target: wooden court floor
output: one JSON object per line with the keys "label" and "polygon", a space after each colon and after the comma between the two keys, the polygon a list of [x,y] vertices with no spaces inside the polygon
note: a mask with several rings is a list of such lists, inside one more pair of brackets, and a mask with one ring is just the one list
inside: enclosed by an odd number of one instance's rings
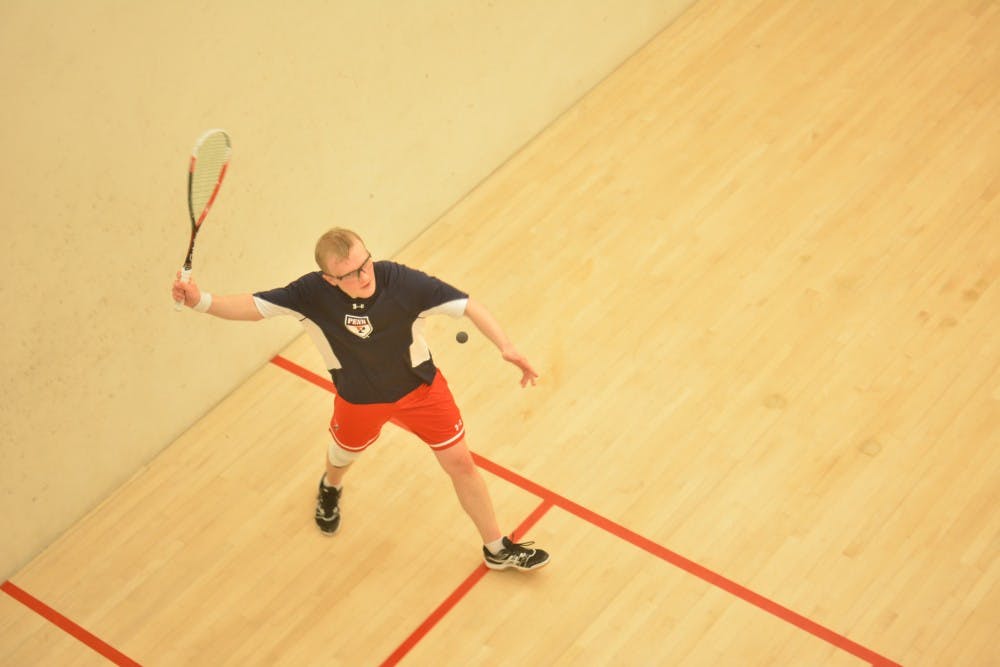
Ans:
{"label": "wooden court floor", "polygon": [[452,340],[463,322],[432,318],[427,335],[464,411],[468,433],[505,527],[551,551],[552,564],[530,575],[483,570],[476,534],[423,444],[393,428],[359,461],[346,479],[343,528],[335,538],[321,538],[312,523],[313,497],[324,454],[331,397],[318,356],[302,338],[250,379],[133,479],[9,581],[0,597],[0,664],[291,665],[1000,665],[1000,285],[1000,2],[979,0],[700,1],[395,257],[464,287],[490,307],[542,374],[539,386],[521,391],[515,374],[475,331],[462,347]]}

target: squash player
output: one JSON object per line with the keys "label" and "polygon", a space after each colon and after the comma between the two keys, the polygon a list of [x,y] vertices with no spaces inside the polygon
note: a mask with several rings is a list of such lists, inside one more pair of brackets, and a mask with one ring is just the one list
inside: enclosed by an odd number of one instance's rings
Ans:
{"label": "squash player", "polygon": [[482,537],[484,563],[491,569],[533,570],[548,563],[549,554],[526,543],[515,543],[499,529],[490,495],[466,445],[464,423],[443,375],[436,367],[420,329],[425,316],[439,314],[469,318],[500,351],[503,358],[520,369],[522,387],[535,383],[538,375],[524,356],[514,347],[488,309],[456,288],[424,273],[391,261],[374,261],[358,233],[336,227],[322,235],[315,246],[315,259],[320,270],[305,274],[286,286],[255,293],[220,296],[200,290],[195,282],[174,281],[172,297],[195,310],[230,320],[257,320],[278,316],[293,316],[300,320],[325,360],[336,388],[325,474],[320,479],[315,519],[321,532],[330,536],[338,532],[343,478],[354,460],[378,438],[382,426],[390,420],[413,432],[428,445],[451,480],[460,502]]}

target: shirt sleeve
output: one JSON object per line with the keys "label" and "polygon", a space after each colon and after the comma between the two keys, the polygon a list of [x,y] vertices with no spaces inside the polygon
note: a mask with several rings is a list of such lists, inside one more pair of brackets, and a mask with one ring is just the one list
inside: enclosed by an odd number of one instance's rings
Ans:
{"label": "shirt sleeve", "polygon": [[253,294],[255,304],[263,317],[268,318],[285,315],[294,316],[301,320],[307,317],[307,309],[311,294],[314,290],[311,284],[311,275],[306,275],[283,287],[257,292]]}
{"label": "shirt sleeve", "polygon": [[463,316],[469,299],[468,294],[437,278],[420,271],[399,264],[400,280],[408,300],[413,303],[418,317],[436,314],[442,314],[457,318]]}
{"label": "shirt sleeve", "polygon": [[458,318],[464,316],[467,305],[469,300],[468,295],[464,297],[452,300],[421,312],[418,316],[423,316],[439,314],[447,315],[453,318]]}

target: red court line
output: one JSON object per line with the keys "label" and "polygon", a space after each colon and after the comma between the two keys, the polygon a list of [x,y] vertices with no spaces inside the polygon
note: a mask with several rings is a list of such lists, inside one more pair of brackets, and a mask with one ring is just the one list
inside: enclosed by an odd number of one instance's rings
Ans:
{"label": "red court line", "polygon": [[817,637],[874,665],[900,667],[897,663],[731,580],[654,542],[523,477],[477,454],[471,453],[477,465],[511,483],[546,500],[572,514],[723,590]]}
{"label": "red court line", "polygon": [[336,392],[332,381],[324,378],[280,356],[275,356],[270,361],[274,364],[326,390],[332,393]]}
{"label": "red court line", "polygon": [[[859,658],[879,667],[901,667],[899,664],[763,596],[622,526],[551,491],[477,454],[471,453],[478,466],[511,483],[574,515],[723,590]],[[322,378],[277,355],[272,362],[319,386],[333,390],[331,382],[327,388]],[[470,589],[481,576],[469,584]]]}
{"label": "red court line", "polygon": [[[380,666],[389,667],[395,665],[458,603],[490,570],[483,564],[480,564],[400,645]],[[549,500],[543,500],[541,504],[514,530],[510,536],[513,541],[517,541],[532,526],[553,506]]]}
{"label": "red court line", "polygon": [[105,642],[9,581],[5,581],[0,588],[9,595],[106,658],[118,665],[139,667],[139,664]]}

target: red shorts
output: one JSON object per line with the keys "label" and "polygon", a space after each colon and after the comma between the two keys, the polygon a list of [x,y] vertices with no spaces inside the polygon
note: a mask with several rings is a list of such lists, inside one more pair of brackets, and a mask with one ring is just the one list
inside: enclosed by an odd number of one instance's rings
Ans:
{"label": "red shorts", "polygon": [[433,449],[439,451],[457,443],[464,435],[464,426],[460,413],[443,375],[439,369],[431,385],[422,385],[394,403],[354,404],[347,402],[337,395],[334,404],[334,411],[329,430],[339,448],[356,455],[365,449],[377,439],[385,423],[390,421],[414,433]]}

